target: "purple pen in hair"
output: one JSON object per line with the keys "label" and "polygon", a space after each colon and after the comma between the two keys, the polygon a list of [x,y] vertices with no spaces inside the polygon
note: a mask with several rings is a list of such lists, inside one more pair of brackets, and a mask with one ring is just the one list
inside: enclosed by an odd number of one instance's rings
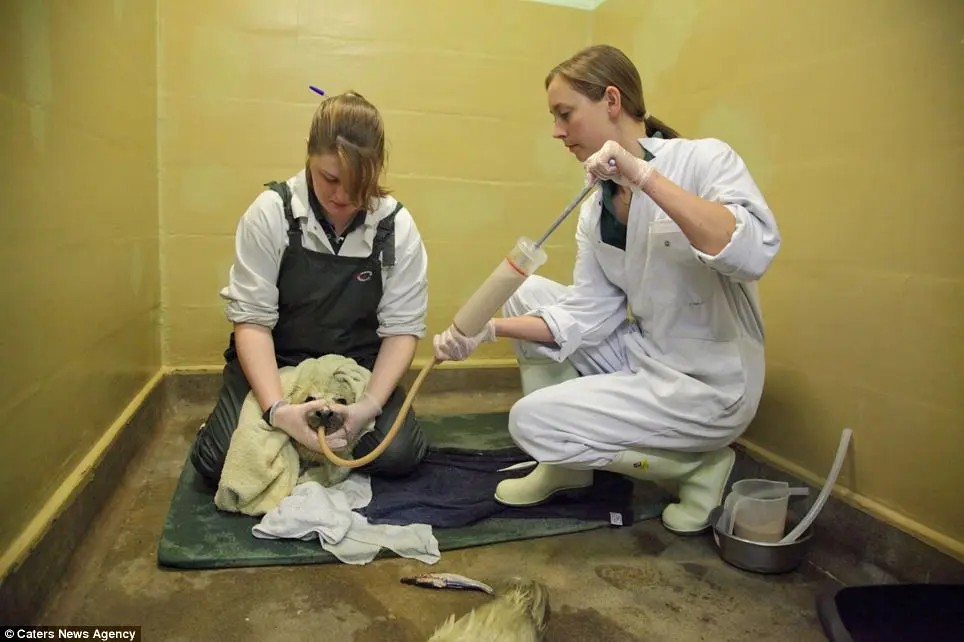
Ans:
{"label": "purple pen in hair", "polygon": [[324,96],[325,92],[319,88],[313,85],[309,85],[309,88],[320,95]]}

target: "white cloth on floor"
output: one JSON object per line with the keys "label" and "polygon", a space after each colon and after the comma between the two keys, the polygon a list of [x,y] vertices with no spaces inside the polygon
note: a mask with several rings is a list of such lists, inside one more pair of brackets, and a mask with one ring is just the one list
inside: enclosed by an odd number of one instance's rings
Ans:
{"label": "white cloth on floor", "polygon": [[362,565],[372,561],[383,547],[388,548],[400,556],[434,564],[440,559],[439,545],[429,524],[397,525],[370,524],[366,517],[353,510],[369,505],[372,495],[369,475],[352,472],[346,480],[328,488],[317,482],[307,482],[297,485],[292,493],[275,508],[265,514],[260,522],[252,528],[252,535],[264,539],[300,539],[305,541],[318,538],[323,548],[345,563]]}

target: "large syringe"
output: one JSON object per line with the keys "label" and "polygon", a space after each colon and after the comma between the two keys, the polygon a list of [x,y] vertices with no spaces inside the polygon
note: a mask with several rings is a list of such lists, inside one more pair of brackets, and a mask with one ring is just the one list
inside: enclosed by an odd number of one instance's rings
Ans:
{"label": "large syringe", "polygon": [[489,276],[479,289],[466,301],[454,317],[453,324],[465,336],[474,336],[481,332],[487,323],[502,307],[528,277],[535,273],[547,261],[547,255],[542,246],[555,229],[571,214],[594,188],[596,183],[591,183],[585,187],[536,242],[524,236],[519,238],[514,248]]}

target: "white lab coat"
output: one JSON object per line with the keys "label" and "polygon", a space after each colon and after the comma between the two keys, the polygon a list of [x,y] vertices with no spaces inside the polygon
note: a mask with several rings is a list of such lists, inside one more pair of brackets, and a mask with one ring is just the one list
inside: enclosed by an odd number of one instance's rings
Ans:
{"label": "white lab coat", "polygon": [[678,226],[645,193],[634,192],[629,211],[626,252],[602,242],[600,236],[601,194],[598,190],[582,205],[576,236],[578,250],[572,286],[566,286],[532,275],[506,304],[506,316],[530,314],[544,318],[558,345],[512,341],[519,359],[547,358],[559,362],[566,359],[584,376],[537,390],[517,401],[510,413],[510,432],[518,444],[540,462],[590,468],[605,466],[619,451],[634,447],[706,452],[731,444],[748,426],[757,409],[764,381],[764,332],[756,282],[763,275],[781,246],[775,218],[740,157],[727,144],[715,139],[692,140],[642,138],[639,142],[655,156],[650,162],[667,179],[700,197],[726,205],[738,220],[735,232],[729,244],[714,258],[693,248]]}

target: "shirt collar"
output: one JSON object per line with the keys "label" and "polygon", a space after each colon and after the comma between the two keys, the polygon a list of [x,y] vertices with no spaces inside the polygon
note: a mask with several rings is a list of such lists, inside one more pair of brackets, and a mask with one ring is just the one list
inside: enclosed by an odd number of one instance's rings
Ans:
{"label": "shirt collar", "polygon": [[[335,233],[334,227],[325,215],[323,207],[311,187],[311,181],[310,177],[306,177],[306,182],[308,201],[310,208],[316,219],[325,231],[331,235]],[[364,225],[368,218],[364,210],[359,210],[352,218],[341,235],[342,239],[356,229]]]}
{"label": "shirt collar", "polygon": [[[296,219],[306,218],[314,214],[321,225],[330,225],[322,214],[322,208],[310,186],[306,170],[302,169],[295,177],[293,182],[292,213]],[[374,225],[373,217],[368,215],[366,211],[360,210],[355,216],[347,229],[346,233],[360,226],[370,227]]]}

